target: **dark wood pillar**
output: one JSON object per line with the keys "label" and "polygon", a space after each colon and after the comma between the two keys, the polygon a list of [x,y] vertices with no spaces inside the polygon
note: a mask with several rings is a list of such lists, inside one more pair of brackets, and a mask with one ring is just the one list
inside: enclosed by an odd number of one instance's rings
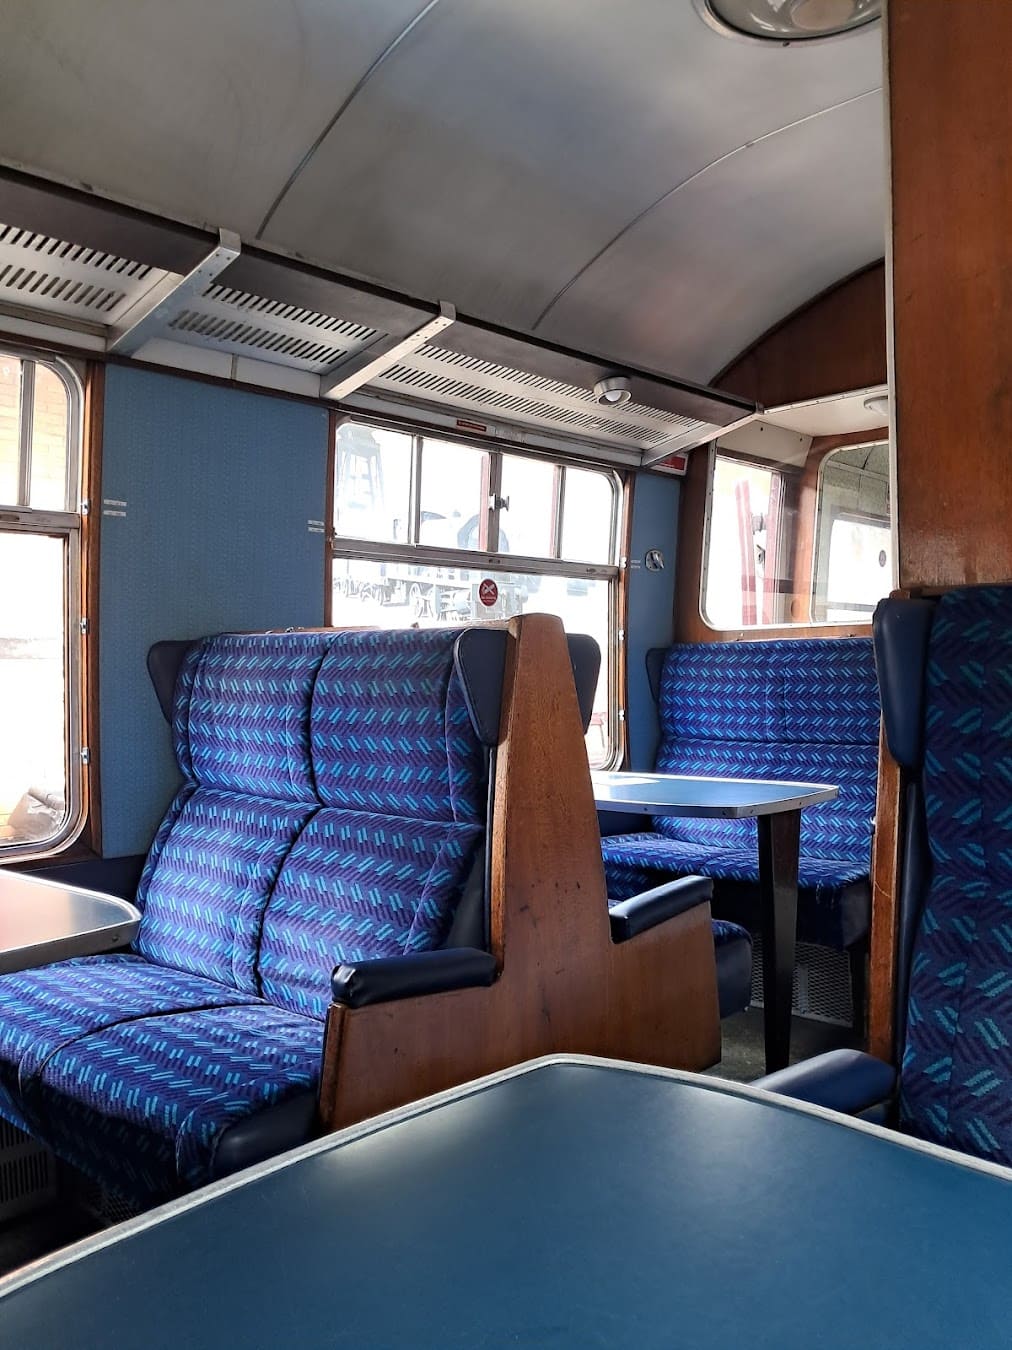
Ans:
{"label": "dark wood pillar", "polygon": [[1012,4],[1005,0],[891,0],[887,5],[889,113],[892,167],[894,393],[898,471],[896,507],[899,537],[900,585],[942,587],[1012,579],[1012,81]]}

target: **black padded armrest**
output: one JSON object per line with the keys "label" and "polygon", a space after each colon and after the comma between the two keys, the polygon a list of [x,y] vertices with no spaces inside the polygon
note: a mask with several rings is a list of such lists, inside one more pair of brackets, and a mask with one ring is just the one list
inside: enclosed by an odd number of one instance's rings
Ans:
{"label": "black padded armrest", "polygon": [[756,1080],[754,1085],[796,1100],[807,1102],[852,1115],[857,1115],[888,1102],[895,1092],[897,1075],[895,1067],[861,1051],[850,1049],[839,1049],[822,1054]]}
{"label": "black padded armrest", "polygon": [[332,975],[332,992],[334,1001],[348,1007],[359,1008],[373,1004],[463,988],[490,986],[497,976],[496,960],[490,953],[474,948],[448,948],[337,966]]}
{"label": "black padded armrest", "polygon": [[712,880],[704,877],[688,876],[676,879],[617,903],[609,907],[612,941],[619,944],[663,922],[711,899],[712,893]]}

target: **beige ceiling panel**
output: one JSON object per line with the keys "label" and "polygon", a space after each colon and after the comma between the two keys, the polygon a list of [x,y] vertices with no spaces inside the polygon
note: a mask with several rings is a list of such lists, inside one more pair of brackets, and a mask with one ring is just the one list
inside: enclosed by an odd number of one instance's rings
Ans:
{"label": "beige ceiling panel", "polygon": [[607,351],[618,360],[678,372],[681,377],[705,382],[764,331],[819,292],[884,254],[886,221],[883,111],[879,98],[862,99],[751,146],[703,174],[646,215],[572,285],[538,331],[543,338]]}
{"label": "beige ceiling panel", "polygon": [[880,84],[879,34],[874,32],[806,50],[729,41],[709,30],[687,0],[643,0],[617,7],[609,0],[511,0],[510,4],[441,0],[369,81],[313,157],[271,221],[265,241],[421,294],[448,298],[460,309],[498,323],[530,328],[551,299],[596,252],[640,211],[677,183],[749,140]]}
{"label": "beige ceiling panel", "polygon": [[249,238],[303,156],[372,62],[418,12],[418,0],[137,0],[0,0],[0,158],[65,178],[170,215],[229,228]]}

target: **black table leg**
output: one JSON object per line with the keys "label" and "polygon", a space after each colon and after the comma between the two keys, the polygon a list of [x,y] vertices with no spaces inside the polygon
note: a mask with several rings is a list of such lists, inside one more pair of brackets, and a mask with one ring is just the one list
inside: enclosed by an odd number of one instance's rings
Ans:
{"label": "black table leg", "polygon": [[793,977],[795,961],[800,820],[800,809],[757,817],[761,931],[763,942],[764,1025],[766,1072],[774,1072],[789,1063]]}

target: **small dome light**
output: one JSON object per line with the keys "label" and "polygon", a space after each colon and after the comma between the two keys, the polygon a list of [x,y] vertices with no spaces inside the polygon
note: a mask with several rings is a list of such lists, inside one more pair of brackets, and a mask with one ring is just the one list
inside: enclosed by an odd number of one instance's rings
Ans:
{"label": "small dome light", "polygon": [[623,376],[613,376],[597,382],[594,387],[594,395],[598,403],[610,407],[616,407],[626,403],[632,398],[631,387],[629,379]]}
{"label": "small dome light", "polygon": [[783,43],[802,42],[842,35],[868,24],[881,16],[882,0],[696,0],[697,7],[706,21],[723,33]]}

